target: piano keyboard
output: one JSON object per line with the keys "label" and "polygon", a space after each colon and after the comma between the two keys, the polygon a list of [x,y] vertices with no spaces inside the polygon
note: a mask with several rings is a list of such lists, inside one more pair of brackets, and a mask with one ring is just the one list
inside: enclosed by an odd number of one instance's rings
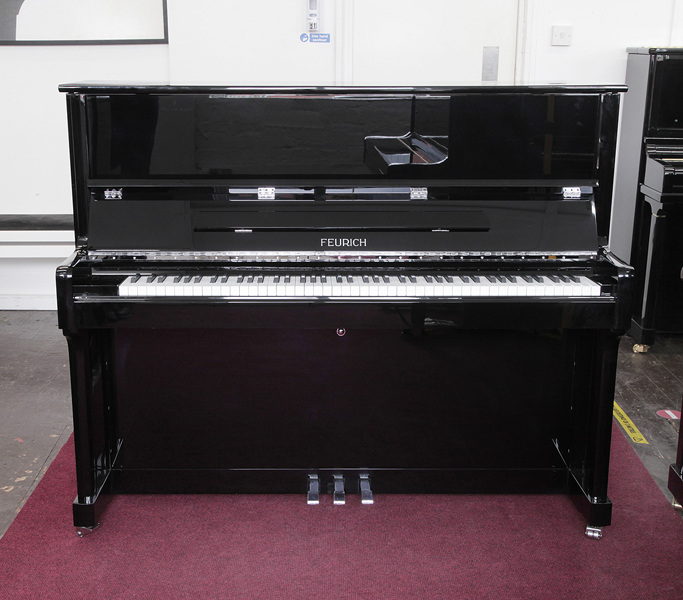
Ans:
{"label": "piano keyboard", "polygon": [[312,274],[266,275],[259,274],[207,275],[191,275],[137,274],[128,277],[119,287],[119,296],[136,297],[207,296],[231,298],[259,297],[278,298],[327,298],[346,297],[350,298],[395,297],[418,298],[483,297],[594,297],[601,294],[601,286],[584,276],[568,275],[503,275],[499,274],[437,275]]}

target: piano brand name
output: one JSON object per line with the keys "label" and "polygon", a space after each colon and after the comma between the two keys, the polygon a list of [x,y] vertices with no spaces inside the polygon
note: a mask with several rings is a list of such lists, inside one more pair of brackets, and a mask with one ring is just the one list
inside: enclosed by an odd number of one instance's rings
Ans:
{"label": "piano brand name", "polygon": [[321,247],[367,247],[367,240],[364,238],[321,238]]}

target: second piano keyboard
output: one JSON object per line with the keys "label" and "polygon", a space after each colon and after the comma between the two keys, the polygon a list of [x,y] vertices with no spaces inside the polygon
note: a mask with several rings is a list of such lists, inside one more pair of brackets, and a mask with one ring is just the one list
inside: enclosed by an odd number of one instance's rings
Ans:
{"label": "second piano keyboard", "polygon": [[208,296],[230,298],[333,298],[337,297],[360,298],[385,297],[420,298],[499,297],[593,297],[601,295],[601,286],[587,277],[574,275],[483,274],[441,275],[305,274],[277,274],[190,275],[138,273],[127,277],[119,287],[119,295],[127,297],[145,297]]}

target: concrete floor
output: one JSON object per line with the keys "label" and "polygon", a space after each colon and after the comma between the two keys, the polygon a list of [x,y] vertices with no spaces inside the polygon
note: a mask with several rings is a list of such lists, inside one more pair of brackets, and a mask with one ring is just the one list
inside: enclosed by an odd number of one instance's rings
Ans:
{"label": "concrete floor", "polygon": [[[0,537],[5,532],[72,431],[68,358],[66,341],[57,326],[56,313],[51,311],[0,311]],[[617,381],[616,401],[640,430],[649,444],[632,444],[664,494],[671,500],[671,496],[666,487],[669,464],[674,462],[680,421],[675,421],[658,416],[657,411],[663,409],[680,410],[683,391],[683,336],[661,336],[647,354],[633,354],[632,349],[633,342],[629,337],[622,340]]]}

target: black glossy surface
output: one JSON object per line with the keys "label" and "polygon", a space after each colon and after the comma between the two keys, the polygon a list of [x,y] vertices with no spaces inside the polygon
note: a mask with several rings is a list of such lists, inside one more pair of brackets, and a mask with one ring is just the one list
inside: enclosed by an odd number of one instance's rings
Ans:
{"label": "black glossy surface", "polygon": [[[58,270],[59,323],[69,341],[79,484],[74,514],[77,524],[93,524],[99,492],[304,492],[308,474],[319,473],[325,486],[332,474],[345,474],[353,491],[361,472],[371,474],[374,490],[388,492],[575,492],[591,525],[608,525],[612,508],[606,493],[617,342],[630,314],[631,271],[600,250],[610,205],[619,88],[545,86],[361,90],[323,88],[307,90],[75,85],[62,87],[68,96],[77,233],[83,247]],[[231,301],[225,298],[119,298],[116,290],[126,273],[144,270],[171,272],[303,271],[328,272],[577,272],[603,284],[603,295],[591,298],[461,298],[426,300]],[[364,236],[368,256],[316,256],[327,237]],[[282,256],[272,263],[215,253],[305,251],[307,259]],[[379,257],[385,251],[436,254],[393,263]],[[276,200],[256,201],[256,187],[276,187]],[[407,187],[427,187],[427,200],[409,199]],[[581,188],[580,199],[563,199],[561,187]],[[188,253],[171,259],[159,250]]]}

